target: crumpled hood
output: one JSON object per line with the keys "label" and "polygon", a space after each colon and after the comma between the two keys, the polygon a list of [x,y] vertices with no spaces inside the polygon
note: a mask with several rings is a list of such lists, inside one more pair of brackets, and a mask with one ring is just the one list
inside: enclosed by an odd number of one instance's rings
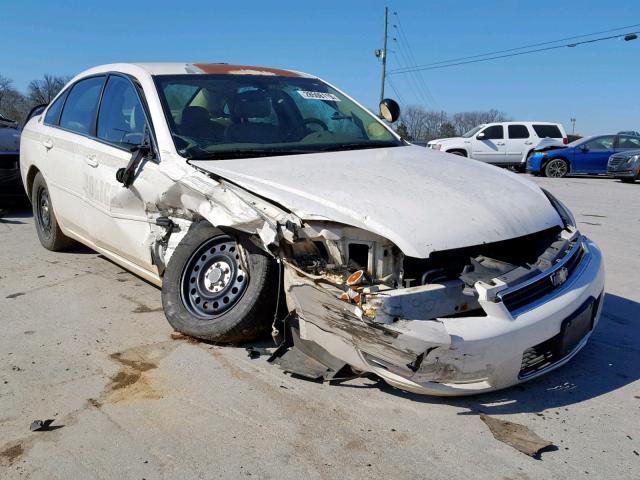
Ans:
{"label": "crumpled hood", "polygon": [[533,183],[505,170],[478,162],[415,146],[245,159],[205,161],[191,161],[192,165],[233,182],[250,191],[280,204],[304,220],[329,220],[362,228],[387,238],[400,248],[406,256],[427,258],[431,252],[488,243],[518,237],[556,226],[562,226],[562,221],[542,191]]}

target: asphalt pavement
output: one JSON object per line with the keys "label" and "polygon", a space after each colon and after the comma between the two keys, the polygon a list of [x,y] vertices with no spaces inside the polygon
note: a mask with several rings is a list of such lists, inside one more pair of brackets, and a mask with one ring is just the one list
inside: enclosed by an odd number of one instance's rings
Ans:
{"label": "asphalt pavement", "polygon": [[[499,392],[466,398],[435,398],[404,393],[371,379],[359,379],[336,385],[314,383],[290,377],[263,357],[251,360],[243,347],[224,347],[172,337],[172,330],[162,314],[159,290],[92,251],[80,246],[68,253],[44,251],[37,239],[29,210],[10,208],[0,219],[0,478],[80,479],[339,478],[448,479],[639,478],[640,469],[640,183],[628,185],[607,178],[534,179],[567,204],[575,214],[580,229],[602,248],[608,273],[603,317],[588,346],[568,365],[540,379]],[[480,417],[481,413],[523,425],[555,445],[536,460],[497,440]],[[46,431],[30,431],[30,424],[35,420],[54,420]]]}

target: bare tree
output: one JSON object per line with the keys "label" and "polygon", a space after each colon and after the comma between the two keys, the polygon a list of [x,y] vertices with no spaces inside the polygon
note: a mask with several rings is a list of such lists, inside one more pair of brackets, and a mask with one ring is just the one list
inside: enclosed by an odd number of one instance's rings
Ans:
{"label": "bare tree", "polygon": [[456,113],[451,115],[443,111],[430,111],[418,106],[409,106],[402,114],[400,124],[404,138],[409,138],[413,141],[426,142],[433,139],[461,135],[474,127],[484,123],[507,121],[508,117],[505,113],[494,109],[487,111],[473,111]]}
{"label": "bare tree", "polygon": [[68,82],[69,78],[49,75],[50,74],[45,74],[42,79],[39,79],[31,81],[28,87],[27,94],[30,104],[33,106],[40,104],[49,104],[57,94],[64,86]]}
{"label": "bare tree", "polygon": [[13,83],[11,79],[0,75],[0,114],[6,118],[20,122],[22,121],[26,114],[28,107],[25,99],[23,95],[13,87]]}

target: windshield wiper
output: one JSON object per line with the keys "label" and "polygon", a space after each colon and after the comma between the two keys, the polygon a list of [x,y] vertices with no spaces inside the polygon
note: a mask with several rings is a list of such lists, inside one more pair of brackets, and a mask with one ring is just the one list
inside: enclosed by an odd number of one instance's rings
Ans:
{"label": "windshield wiper", "polygon": [[190,160],[214,160],[233,159],[290,155],[313,153],[315,153],[315,150],[301,149],[237,149],[235,150],[231,150],[212,152],[207,152],[200,150],[196,152],[187,153]]}
{"label": "windshield wiper", "polygon": [[328,146],[320,149],[320,151],[325,152],[331,151],[352,150],[364,149],[377,148],[383,148],[401,146],[401,143],[391,142],[359,142],[357,143],[348,143],[333,145]]}

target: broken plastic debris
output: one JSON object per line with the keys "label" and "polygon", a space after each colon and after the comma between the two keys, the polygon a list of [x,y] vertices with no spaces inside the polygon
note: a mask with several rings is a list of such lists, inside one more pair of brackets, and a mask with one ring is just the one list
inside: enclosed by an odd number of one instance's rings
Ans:
{"label": "broken plastic debris", "polygon": [[274,349],[263,348],[255,347],[247,347],[245,350],[247,351],[249,358],[253,359],[257,359],[258,358],[262,355],[270,355],[272,354]]}
{"label": "broken plastic debris", "polygon": [[47,431],[54,430],[62,426],[51,426],[55,419],[47,419],[45,420],[35,420],[31,423],[30,428],[31,432],[40,431]]}
{"label": "broken plastic debris", "polygon": [[509,445],[518,450],[532,457],[539,459],[541,453],[551,447],[555,447],[553,443],[540,437],[527,427],[523,425],[498,419],[481,413],[480,418],[489,428],[494,437],[498,440]]}

